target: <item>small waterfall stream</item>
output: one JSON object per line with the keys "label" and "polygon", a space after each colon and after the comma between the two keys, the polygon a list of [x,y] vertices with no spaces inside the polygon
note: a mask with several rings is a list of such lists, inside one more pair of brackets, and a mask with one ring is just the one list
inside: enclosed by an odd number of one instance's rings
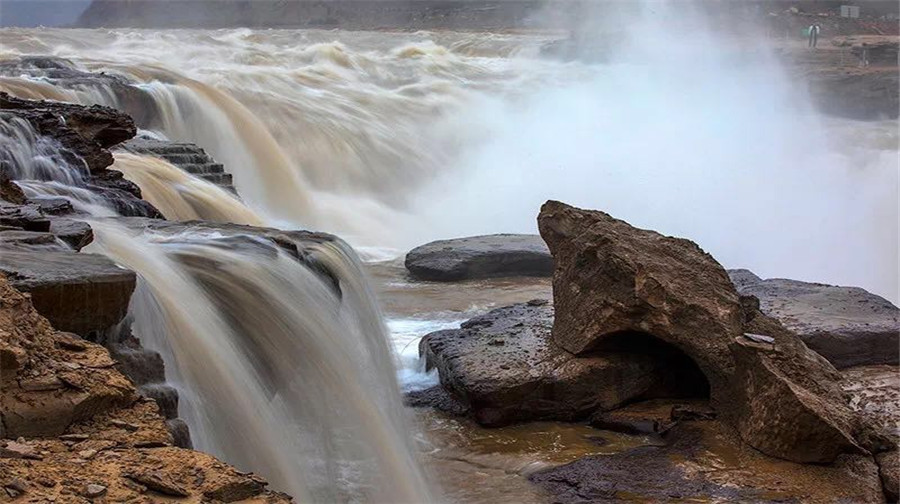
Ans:
{"label": "small waterfall stream", "polygon": [[125,177],[138,185],[141,189],[143,197],[157,208],[167,219],[180,221],[193,220],[205,220],[215,222],[263,226],[264,220],[233,194],[211,183],[191,175],[168,162],[156,157],[126,153],[115,153],[115,162],[111,168],[121,171]]}

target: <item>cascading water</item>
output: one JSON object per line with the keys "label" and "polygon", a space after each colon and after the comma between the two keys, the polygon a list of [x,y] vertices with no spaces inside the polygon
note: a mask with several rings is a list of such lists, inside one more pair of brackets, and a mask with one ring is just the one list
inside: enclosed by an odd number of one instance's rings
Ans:
{"label": "cascading water", "polygon": [[231,193],[211,183],[191,175],[162,159],[153,157],[126,153],[116,153],[113,169],[121,171],[125,177],[138,185],[141,189],[143,197],[157,208],[167,219],[180,221],[193,220],[205,220],[215,222],[261,226],[265,221]]}
{"label": "cascading water", "polygon": [[[39,52],[68,58],[84,69],[126,75],[150,95],[162,118],[155,127],[172,140],[197,141],[235,174],[235,187],[250,207],[276,224],[332,230],[356,245],[402,250],[433,238],[488,232],[534,231],[533,212],[549,196],[611,211],[634,223],[696,238],[731,267],[749,267],[761,274],[860,285],[894,299],[896,295],[896,125],[824,120],[811,110],[799,84],[791,81],[751,26],[727,41],[690,9],[659,3],[640,19],[630,18],[612,27],[619,43],[604,65],[536,59],[541,44],[559,35],[345,32],[309,30],[181,30],[176,32],[137,30],[44,30],[38,38],[26,29],[7,32],[7,56]],[[75,93],[83,103],[117,103],[125,109],[134,102],[109,90],[54,88],[41,79],[6,78],[0,80],[2,89],[50,97]],[[616,24],[601,3],[586,18],[605,20],[596,32]],[[692,36],[666,37],[674,28]]]}
{"label": "cascading water", "polygon": [[[133,330],[147,346],[159,348],[170,364],[170,376],[182,386],[181,416],[189,423],[196,446],[242,468],[264,474],[276,488],[288,491],[301,502],[425,502],[433,499],[412,446],[383,321],[352,248],[320,237],[296,245],[305,254],[302,261],[270,242],[244,233],[237,224],[262,225],[264,220],[227,191],[184,172],[162,159],[118,152],[113,166],[142,187],[143,195],[175,220],[199,219],[227,223],[222,232],[202,232],[189,225],[176,235],[128,230],[115,219],[90,222],[96,239],[87,249],[105,255],[138,273],[141,281],[130,306]],[[64,196],[80,211],[94,217],[116,216],[115,210],[87,188],[88,173],[81,160],[19,118],[2,116],[0,120],[0,159],[29,198]]]}
{"label": "cascading water", "polygon": [[0,112],[0,162],[10,170],[9,175],[29,198],[52,197],[64,198],[72,203],[75,209],[96,216],[111,216],[116,214],[111,204],[86,187],[88,171],[82,160],[65,149],[54,140],[39,134],[27,120]]}
{"label": "cascading water", "polygon": [[[142,282],[132,298],[133,330],[145,344],[161,351],[189,396],[180,413],[190,424],[195,445],[242,468],[257,471],[302,502],[364,501],[425,503],[432,500],[412,447],[381,317],[354,253],[339,242],[298,243],[319,266],[311,269],[272,244],[249,236],[193,233],[171,236],[138,235],[110,222],[92,222],[96,239],[90,248],[139,273]],[[322,276],[323,266],[335,279]]]}

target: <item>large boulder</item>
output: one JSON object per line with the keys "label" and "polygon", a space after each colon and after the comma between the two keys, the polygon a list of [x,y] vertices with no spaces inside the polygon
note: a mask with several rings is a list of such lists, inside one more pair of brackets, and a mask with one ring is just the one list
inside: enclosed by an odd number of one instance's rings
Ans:
{"label": "large boulder", "polygon": [[742,334],[742,313],[739,297],[725,271],[712,257],[691,241],[635,228],[602,212],[582,210],[558,202],[550,201],[543,205],[538,220],[540,232],[553,255],[556,266],[553,278],[553,288],[556,311],[552,337],[558,345],[575,354],[582,354],[625,343],[641,334],[649,334],[679,348],[694,360],[709,380],[714,403],[724,396],[729,387],[728,379],[734,372],[734,363],[729,346],[734,337]]}
{"label": "large boulder", "polygon": [[756,296],[760,301],[760,309],[766,314],[777,319],[787,328],[799,335],[809,348],[821,354],[839,369],[855,366],[881,364],[898,364],[900,360],[900,309],[885,299],[860,288],[836,286],[785,279],[762,279],[746,270],[728,270],[740,294]]}
{"label": "large boulder", "polygon": [[840,375],[825,359],[808,349],[798,337],[760,312],[756,298],[739,296],[722,265],[692,242],[633,227],[602,212],[582,210],[552,200],[543,206],[538,219],[539,228],[553,255],[556,267],[552,283],[557,314],[553,329],[553,341],[570,352],[625,351],[646,345],[648,340],[661,340],[693,360],[708,380],[711,405],[724,420],[736,428],[745,442],[769,455],[799,462],[831,463],[842,453],[862,451],[852,435],[858,429],[839,384]]}
{"label": "large boulder", "polygon": [[57,328],[86,337],[92,337],[121,321],[126,314],[131,295],[136,283],[136,277],[133,272],[119,267],[104,256],[66,251],[29,250],[3,250],[0,254],[0,271],[8,276],[13,287],[31,294],[35,308]]}
{"label": "large boulder", "polygon": [[546,245],[538,235],[506,234],[495,234],[436,241],[415,248],[408,253],[405,260],[406,267],[415,279],[431,281],[450,281],[513,276],[552,276],[553,262]]}
{"label": "large boulder", "polygon": [[499,308],[463,323],[460,329],[439,331],[425,336],[420,343],[420,352],[424,355],[428,367],[437,367],[443,387],[459,400],[481,425],[498,426],[520,421],[546,419],[575,420],[597,409],[611,409],[642,395],[657,384],[658,363],[652,356],[636,354],[618,354],[578,357],[556,346],[549,337],[553,319],[553,308],[545,303],[535,302]]}

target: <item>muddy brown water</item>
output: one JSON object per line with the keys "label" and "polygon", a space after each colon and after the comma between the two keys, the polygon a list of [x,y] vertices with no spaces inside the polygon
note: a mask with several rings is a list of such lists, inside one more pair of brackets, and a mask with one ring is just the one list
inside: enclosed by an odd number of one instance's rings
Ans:
{"label": "muddy brown water", "polygon": [[[550,502],[553,498],[526,479],[532,472],[568,463],[589,455],[608,455],[659,442],[649,436],[632,436],[593,428],[583,423],[536,422],[491,429],[481,427],[469,419],[453,417],[431,409],[412,409],[419,429],[418,439],[426,465],[446,502],[474,504],[503,502],[530,503]],[[389,323],[403,321],[417,321],[420,333],[392,334],[399,349],[408,355],[417,344],[418,339],[433,330],[456,326],[458,322],[498,307],[530,300],[552,298],[550,279],[521,277],[453,282],[421,282],[410,279],[400,259],[393,261],[369,264],[367,268]]]}

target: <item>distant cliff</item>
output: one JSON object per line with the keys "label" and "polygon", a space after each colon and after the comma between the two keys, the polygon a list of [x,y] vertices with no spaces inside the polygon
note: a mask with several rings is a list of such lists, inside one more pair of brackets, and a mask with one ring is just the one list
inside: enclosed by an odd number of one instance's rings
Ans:
{"label": "distant cliff", "polygon": [[544,4],[544,0],[264,0],[94,0],[80,18],[78,25],[84,27],[202,28],[247,27],[309,27],[357,29],[392,28],[429,29],[437,28],[486,29],[519,27],[528,25],[529,17]]}

